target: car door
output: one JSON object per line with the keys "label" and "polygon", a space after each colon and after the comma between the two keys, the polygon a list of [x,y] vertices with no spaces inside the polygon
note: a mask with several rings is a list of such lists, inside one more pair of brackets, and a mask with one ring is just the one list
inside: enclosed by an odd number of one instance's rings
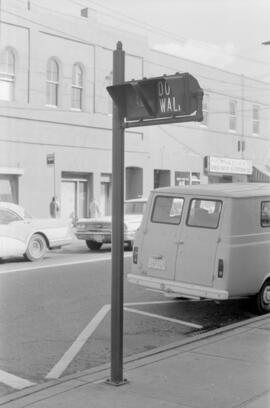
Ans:
{"label": "car door", "polygon": [[222,205],[221,200],[195,198],[190,200],[188,213],[186,222],[183,227],[178,247],[176,260],[175,277],[177,281],[211,287],[213,284],[213,276],[215,268],[217,248],[219,241],[219,228]]}
{"label": "car door", "polygon": [[184,199],[180,197],[168,195],[156,195],[154,199],[150,217],[143,231],[143,237],[141,249],[141,259],[144,273],[157,278],[168,279],[173,279],[174,277],[177,242],[177,238],[181,222]]}
{"label": "car door", "polygon": [[11,210],[6,208],[0,208],[0,257],[11,256],[15,256],[24,253],[26,246],[27,239],[28,235],[27,228],[25,228],[25,222],[18,214]]}

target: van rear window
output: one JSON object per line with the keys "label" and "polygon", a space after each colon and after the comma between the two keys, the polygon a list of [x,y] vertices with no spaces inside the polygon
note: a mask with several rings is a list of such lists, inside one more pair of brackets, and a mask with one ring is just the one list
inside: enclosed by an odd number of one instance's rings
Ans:
{"label": "van rear window", "polygon": [[218,226],[222,205],[222,201],[210,200],[196,199],[192,199],[190,205],[188,217],[187,221],[187,225],[196,227],[213,228],[217,228]]}
{"label": "van rear window", "polygon": [[264,227],[270,227],[270,201],[266,201],[261,203],[261,225]]}
{"label": "van rear window", "polygon": [[183,198],[168,196],[157,196],[155,199],[152,214],[151,220],[153,223],[157,223],[172,224],[177,225],[180,223],[182,214],[184,200]]}

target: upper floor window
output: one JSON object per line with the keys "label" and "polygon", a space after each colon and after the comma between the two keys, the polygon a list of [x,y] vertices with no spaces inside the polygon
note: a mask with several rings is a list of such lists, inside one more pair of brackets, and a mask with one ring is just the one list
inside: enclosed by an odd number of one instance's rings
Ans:
{"label": "upper floor window", "polygon": [[6,49],[4,53],[2,54],[0,62],[0,98],[1,100],[10,101],[14,99],[15,76],[15,56],[12,50],[10,49]]}
{"label": "upper floor window", "polygon": [[253,120],[252,127],[252,133],[255,135],[259,135],[260,127],[260,120],[259,113],[260,109],[258,105],[253,105],[253,109],[252,122]]}
{"label": "upper floor window", "polygon": [[[105,87],[111,86],[113,82],[113,73],[111,70],[105,77]],[[110,115],[112,114],[113,106],[112,99],[109,94],[107,96],[108,100],[107,111],[108,115]]]}
{"label": "upper floor window", "polygon": [[79,64],[75,64],[73,65],[72,78],[72,107],[73,109],[82,110],[83,89],[83,72],[82,68]]}
{"label": "upper floor window", "polygon": [[236,131],[237,127],[237,117],[236,112],[237,106],[237,102],[233,100],[232,99],[229,103],[229,130]]}
{"label": "upper floor window", "polygon": [[208,126],[209,112],[209,95],[207,94],[205,94],[203,98],[202,110],[203,112],[203,121],[201,123],[206,126]]}
{"label": "upper floor window", "polygon": [[47,89],[46,101],[47,105],[54,106],[58,106],[59,100],[59,66],[55,59],[51,58],[48,62],[47,67],[47,73],[46,77]]}

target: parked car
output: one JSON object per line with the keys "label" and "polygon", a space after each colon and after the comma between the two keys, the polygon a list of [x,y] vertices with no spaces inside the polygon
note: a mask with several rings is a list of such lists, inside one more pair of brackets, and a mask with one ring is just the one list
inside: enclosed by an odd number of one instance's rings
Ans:
{"label": "parked car", "polygon": [[43,258],[48,249],[51,249],[65,245],[70,244],[72,240],[72,233],[70,221],[62,219],[36,219],[31,217],[21,206],[7,202],[0,202],[0,258],[7,257],[14,257],[23,255],[28,261],[36,261]]}
{"label": "parked car", "polygon": [[[110,214],[109,216],[105,216],[96,218],[82,218],[77,221],[75,234],[78,239],[85,240],[88,248],[92,250],[99,250],[104,243],[111,243],[112,229],[112,218]],[[140,225],[147,199],[139,198],[137,199],[127,200],[124,204],[124,241],[130,250],[132,249],[136,231]]]}

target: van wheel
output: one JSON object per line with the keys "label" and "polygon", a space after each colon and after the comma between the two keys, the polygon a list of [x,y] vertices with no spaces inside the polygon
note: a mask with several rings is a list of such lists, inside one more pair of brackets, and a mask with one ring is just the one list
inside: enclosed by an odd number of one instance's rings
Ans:
{"label": "van wheel", "polygon": [[101,248],[102,244],[102,243],[97,242],[89,240],[86,240],[86,244],[89,249],[94,250],[99,250]]}
{"label": "van wheel", "polygon": [[260,314],[270,313],[270,281],[269,279],[264,283],[259,292],[255,297],[255,303],[256,311]]}

